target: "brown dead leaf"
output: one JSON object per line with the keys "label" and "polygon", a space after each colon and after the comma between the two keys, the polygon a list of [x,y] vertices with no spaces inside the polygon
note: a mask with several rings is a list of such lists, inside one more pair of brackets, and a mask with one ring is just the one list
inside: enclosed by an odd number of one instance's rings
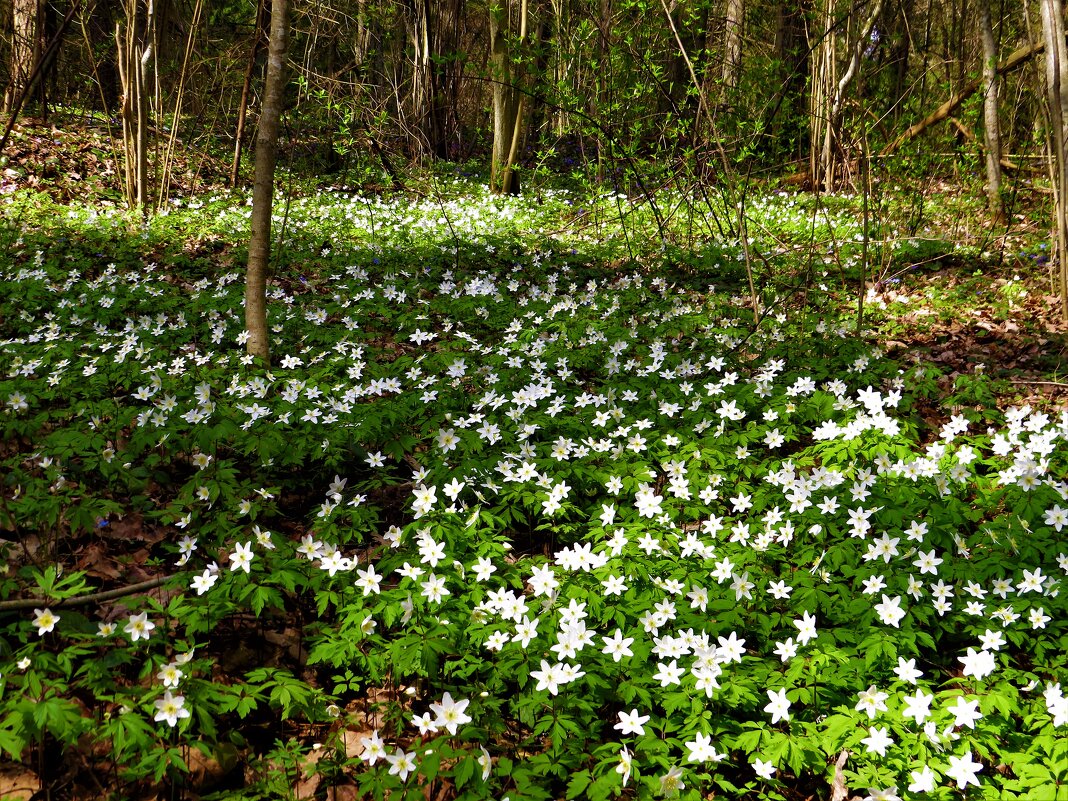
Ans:
{"label": "brown dead leaf", "polygon": [[324,750],[320,748],[313,748],[302,761],[301,776],[294,788],[294,796],[297,801],[306,801],[314,797],[321,782],[321,775],[316,768],[318,762],[324,755]]}
{"label": "brown dead leaf", "polygon": [[210,790],[216,786],[237,766],[239,759],[238,751],[233,745],[225,743],[217,747],[214,754],[209,755],[196,748],[190,749],[187,761],[191,786],[200,791]]}
{"label": "brown dead leaf", "polygon": [[147,544],[156,544],[167,536],[166,530],[153,526],[146,526],[142,515],[134,513],[117,520],[110,521],[109,525],[99,530],[100,534],[108,539],[121,540],[128,542],[141,542]]}
{"label": "brown dead leaf", "polygon": [[78,554],[78,561],[79,569],[94,577],[114,580],[119,578],[122,574],[113,558],[108,555],[104,546],[98,542],[94,542],[81,549]]}
{"label": "brown dead leaf", "polygon": [[42,789],[41,784],[35,773],[17,765],[11,765],[0,769],[0,798],[4,801],[28,801]]}
{"label": "brown dead leaf", "polygon": [[326,794],[327,801],[355,801],[362,797],[357,786],[353,784],[345,784],[328,788]]}
{"label": "brown dead leaf", "polygon": [[371,728],[362,728],[360,729],[345,729],[339,732],[339,739],[346,759],[353,759],[361,756],[365,752],[365,747],[362,742],[364,738],[373,734]]}
{"label": "brown dead leaf", "polygon": [[842,750],[837,759],[835,764],[831,787],[830,801],[846,801],[849,797],[849,790],[846,784],[843,769],[846,762],[849,756],[849,750]]}

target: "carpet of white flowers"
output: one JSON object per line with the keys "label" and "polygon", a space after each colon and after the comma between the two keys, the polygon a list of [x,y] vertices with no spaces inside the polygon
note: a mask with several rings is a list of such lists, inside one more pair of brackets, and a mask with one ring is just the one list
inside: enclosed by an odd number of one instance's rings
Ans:
{"label": "carpet of white flowers", "polygon": [[[31,609],[2,608],[0,746],[16,761],[51,741],[76,750],[88,738],[104,743],[123,780],[181,780],[191,748],[217,755],[221,742],[236,745],[252,767],[219,797],[278,797],[300,777],[382,798],[810,797],[907,798],[1064,798],[1068,774],[1068,703],[1064,577],[1068,572],[1068,412],[948,408],[934,428],[912,410],[934,390],[922,364],[900,370],[843,323],[782,304],[753,331],[746,301],[717,292],[711,267],[687,290],[654,271],[598,262],[595,227],[571,239],[551,224],[577,203],[559,196],[540,208],[482,196],[412,204],[341,196],[298,203],[276,217],[291,245],[268,295],[274,359],[267,369],[243,355],[242,273],[190,260],[178,267],[152,259],[153,230],[128,235],[122,217],[73,212],[43,239],[13,218],[0,275],[0,535],[14,543],[32,532],[35,550],[8,547],[3,599],[41,598]],[[101,586],[99,577],[62,569],[68,541],[99,542],[121,531],[144,538],[148,566],[173,577],[156,590],[92,604],[69,603]],[[246,639],[297,629],[296,657],[222,671],[218,637],[240,625]],[[248,208],[221,200],[170,212],[156,226],[206,225],[239,243]],[[276,720],[265,746],[241,733],[246,721]],[[723,272],[738,271],[738,251],[722,243]]]}

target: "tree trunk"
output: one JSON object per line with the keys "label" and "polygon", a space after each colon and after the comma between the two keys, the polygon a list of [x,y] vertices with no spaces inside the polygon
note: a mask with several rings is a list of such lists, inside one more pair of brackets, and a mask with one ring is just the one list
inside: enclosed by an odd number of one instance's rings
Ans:
{"label": "tree trunk", "polygon": [[723,87],[728,94],[738,86],[741,66],[742,50],[742,30],[745,14],[744,0],[727,0],[725,24],[724,60],[722,74]]}
{"label": "tree trunk", "polygon": [[235,134],[235,144],[230,176],[230,188],[236,187],[238,181],[245,124],[255,66],[262,38],[265,8],[265,0],[257,0],[257,8],[254,26],[254,39],[246,67],[239,106]]}
{"label": "tree trunk", "polygon": [[837,82],[836,51],[834,25],[834,0],[822,0],[815,32],[816,40],[809,45],[812,53],[809,105],[810,134],[809,149],[809,171],[814,189],[825,188],[830,192],[833,188],[833,174],[829,176],[825,173],[829,167],[826,154],[830,153],[831,141],[830,119],[834,88]]}
{"label": "tree trunk", "polygon": [[266,278],[270,254],[274,180],[276,153],[285,84],[285,63],[288,39],[288,0],[272,0],[271,23],[263,105],[259,121],[256,143],[252,217],[246,278],[245,309],[245,322],[248,339],[246,344],[247,352],[265,362],[269,361],[269,345],[266,320]]}
{"label": "tree trunk", "polygon": [[988,205],[992,220],[996,223],[1004,222],[1004,214],[1001,199],[1001,163],[1000,130],[998,112],[999,82],[997,72],[998,54],[991,21],[990,0],[982,0],[980,7],[980,24],[983,53],[984,112],[984,131]]}
{"label": "tree trunk", "polygon": [[843,111],[847,88],[856,76],[864,49],[870,39],[871,32],[881,11],[883,0],[875,0],[868,17],[855,36],[849,63],[845,71],[832,88],[831,100],[823,139],[820,165],[823,176],[823,182],[827,191],[833,191],[836,165],[835,147],[838,137],[838,129]]}
{"label": "tree trunk", "polygon": [[155,21],[155,0],[149,0],[144,16],[140,13],[139,0],[129,0],[125,8],[125,21],[116,24],[116,40],[122,99],[120,113],[123,129],[125,187],[128,206],[146,211],[150,195],[148,171],[149,109],[149,93],[153,84],[155,51],[153,46]]}
{"label": "tree trunk", "polygon": [[10,59],[9,81],[3,97],[3,112],[11,113],[17,101],[28,89],[30,76],[35,66],[37,51],[39,4],[38,0],[13,0],[12,6],[13,16],[13,24]]}
{"label": "tree trunk", "polygon": [[432,41],[437,40],[434,32],[435,20],[429,0],[414,0],[410,9],[411,21],[409,32],[413,54],[413,62],[411,88],[411,99],[412,119],[419,121],[413,132],[416,136],[412,152],[420,156],[433,153],[436,148],[437,131],[435,85],[432,79],[432,60],[437,54],[432,51]]}
{"label": "tree trunk", "polygon": [[804,117],[806,106],[806,87],[809,74],[809,49],[805,39],[805,26],[806,14],[810,9],[810,3],[806,0],[796,7],[786,8],[778,5],[775,41],[776,81],[778,88],[767,106],[765,123],[771,139],[782,152],[788,149],[799,157],[803,156],[801,138],[798,134],[799,123]]}
{"label": "tree trunk", "polygon": [[1068,149],[1066,145],[1065,136],[1068,131],[1068,48],[1065,43],[1064,12],[1061,0],[1041,0],[1041,11],[1043,35],[1046,51],[1046,85],[1050,125],[1050,156],[1053,168],[1055,203],[1053,226],[1057,257],[1055,262],[1059,267],[1059,283],[1063,320],[1068,323],[1068,209]]}
{"label": "tree trunk", "polygon": [[[885,156],[893,154],[906,142],[918,136],[932,126],[947,119],[970,97],[981,88],[982,81],[972,80],[935,110],[901,134],[882,150],[881,155]],[[999,76],[1010,73],[1020,68],[1032,58],[1045,50],[1045,42],[1023,45],[1016,50],[1003,62],[997,66],[996,72]]]}
{"label": "tree trunk", "polygon": [[509,6],[490,8],[490,59],[493,83],[493,139],[491,157],[490,190],[498,194],[520,194],[520,182],[515,166],[523,130],[523,96],[519,88],[523,75],[521,67],[513,63],[511,47],[521,48],[525,42],[527,31],[527,0],[520,0],[518,39],[513,46],[508,42],[510,11]]}

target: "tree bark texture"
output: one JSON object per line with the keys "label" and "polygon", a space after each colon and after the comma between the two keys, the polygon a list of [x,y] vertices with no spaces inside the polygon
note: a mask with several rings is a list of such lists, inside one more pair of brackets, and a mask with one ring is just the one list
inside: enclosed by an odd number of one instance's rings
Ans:
{"label": "tree bark texture", "polygon": [[149,101],[154,79],[154,50],[155,2],[150,0],[142,15],[139,0],[128,0],[125,9],[125,20],[116,24],[117,59],[122,95],[120,114],[123,130],[125,186],[128,206],[147,210],[149,195],[148,153],[150,118],[149,113]]}
{"label": "tree bark texture", "polygon": [[[835,182],[837,161],[836,154],[836,147],[847,90],[857,73],[864,50],[870,39],[871,32],[882,9],[882,0],[875,0],[859,30],[855,33],[850,53],[850,59],[843,74],[838,78],[836,68],[823,76],[826,83],[823,88],[830,91],[829,103],[825,100],[824,110],[827,116],[823,124],[819,169],[824,188],[828,191],[833,191]],[[827,37],[833,40],[834,34],[832,30]]]}
{"label": "tree bark texture", "polygon": [[269,358],[269,345],[266,316],[266,277],[270,258],[274,179],[277,145],[285,84],[285,64],[289,32],[288,17],[288,0],[272,0],[271,23],[263,104],[256,137],[253,206],[246,277],[245,310],[245,323],[248,336],[246,347],[248,353],[266,362]]}
{"label": "tree bark texture", "polygon": [[1061,0],[1041,0],[1041,12],[1043,35],[1046,52],[1046,83],[1050,128],[1050,156],[1053,168],[1055,203],[1053,226],[1057,258],[1055,263],[1059,265],[1059,285],[1063,319],[1068,323],[1068,207],[1068,149],[1065,139],[1068,128],[1068,49],[1065,42],[1064,12]]}
{"label": "tree bark texture", "polygon": [[40,11],[39,0],[12,0],[13,23],[9,75],[9,81],[3,96],[3,111],[11,114],[18,99],[24,95],[29,87],[29,80],[37,59],[38,20]]}
{"label": "tree bark texture", "polygon": [[513,60],[513,50],[521,49],[526,40],[527,28],[527,0],[520,0],[519,33],[513,42],[509,42],[510,30],[510,10],[508,5],[490,9],[490,61],[493,84],[493,137],[491,159],[490,190],[499,194],[520,194],[520,182],[515,167],[523,131],[523,96],[520,89],[524,70]]}
{"label": "tree bark texture", "polygon": [[745,13],[744,0],[727,0],[725,21],[724,42],[724,58],[722,74],[722,81],[724,89],[729,91],[737,88],[740,75],[742,56],[742,30]]}
{"label": "tree bark texture", "polygon": [[832,187],[828,183],[824,154],[829,152],[832,144],[830,120],[834,88],[837,83],[836,50],[836,36],[834,30],[834,0],[823,0],[817,10],[818,16],[815,28],[815,40],[809,44],[812,54],[809,105],[810,134],[809,153],[809,172],[814,188],[825,187],[830,191]]}
{"label": "tree bark texture", "polygon": [[1001,159],[1000,130],[998,110],[999,79],[997,73],[998,53],[991,19],[990,0],[982,0],[980,6],[980,30],[983,53],[984,117],[984,134],[988,205],[992,220],[997,223],[1002,222],[1004,215],[1001,199]]}
{"label": "tree bark texture", "polygon": [[235,187],[238,181],[245,125],[251,90],[253,76],[262,38],[265,8],[265,0],[257,0],[256,4],[257,8],[254,26],[254,37],[247,64],[242,87],[242,91],[238,107],[233,160],[231,165],[230,186]]}

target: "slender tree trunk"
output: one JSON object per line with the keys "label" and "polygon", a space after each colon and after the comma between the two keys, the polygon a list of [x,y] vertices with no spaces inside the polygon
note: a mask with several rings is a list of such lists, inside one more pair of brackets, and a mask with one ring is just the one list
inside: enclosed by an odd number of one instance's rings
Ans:
{"label": "slender tree trunk", "polygon": [[814,190],[822,187],[828,191],[833,191],[833,173],[829,176],[825,174],[827,166],[825,154],[830,152],[831,135],[830,120],[834,87],[837,81],[837,58],[834,27],[834,0],[822,0],[814,32],[815,40],[809,45],[812,52],[809,106],[810,134],[809,149],[809,172]]}
{"label": "slender tree trunk", "polygon": [[820,164],[824,185],[828,191],[832,191],[835,178],[836,159],[834,150],[848,86],[856,76],[864,49],[868,42],[873,28],[882,8],[882,0],[875,0],[868,17],[857,34],[853,44],[850,60],[845,71],[832,88],[832,98],[824,132]]}
{"label": "slender tree trunk", "polygon": [[73,0],[64,18],[55,34],[42,51],[41,57],[37,59],[25,85],[22,90],[13,100],[3,132],[0,136],[0,153],[3,152],[21,111],[36,81],[43,81],[48,68],[54,61],[65,34],[75,17],[80,11],[80,0]]}
{"label": "slender tree trunk", "polygon": [[435,20],[428,0],[414,0],[411,7],[411,23],[409,31],[413,54],[413,62],[411,86],[411,117],[418,122],[413,131],[416,139],[412,151],[419,156],[434,152],[436,133],[434,83],[432,79],[432,57],[437,54],[432,52],[431,42],[436,38],[433,31]]}
{"label": "slender tree trunk", "polygon": [[148,162],[150,112],[150,98],[155,96],[154,86],[155,76],[155,0],[148,0],[147,15],[143,42],[148,44],[139,44],[138,57],[134,65],[137,84],[136,94],[137,110],[136,123],[137,127],[136,194],[137,206],[143,210],[148,208],[150,194],[149,189]]}
{"label": "slender tree trunk", "polygon": [[724,59],[722,73],[722,81],[724,89],[728,94],[738,86],[741,66],[742,52],[742,30],[745,14],[744,0],[727,0],[725,23],[724,46]]}
{"label": "slender tree trunk", "polygon": [[285,63],[288,41],[288,0],[272,0],[271,23],[263,105],[259,121],[256,143],[252,217],[246,278],[245,311],[245,322],[248,339],[246,345],[248,354],[269,362],[269,346],[266,321],[266,278],[270,255],[274,179],[277,145],[285,84]]}
{"label": "slender tree trunk", "polygon": [[[552,79],[555,86],[572,88],[578,73],[576,53],[572,50],[573,44],[569,30],[570,14],[570,0],[552,0],[553,18],[551,38],[555,43]],[[567,110],[562,107],[550,110],[552,130],[557,137],[564,135],[568,129],[569,117]]]}
{"label": "slender tree trunk", "polygon": [[[881,155],[886,156],[895,152],[905,143],[926,131],[929,128],[949,118],[963,103],[980,89],[982,85],[981,80],[973,80],[932,112],[899,135],[889,144],[883,148]],[[1018,70],[1045,49],[1045,42],[1025,44],[1018,48],[1003,62],[996,67],[996,74],[1005,75]]]}
{"label": "slender tree trunk", "polygon": [[1042,25],[1046,56],[1046,76],[1050,126],[1050,156],[1052,162],[1054,181],[1055,207],[1053,225],[1057,258],[1055,262],[1059,267],[1059,285],[1063,319],[1068,323],[1068,208],[1068,149],[1065,138],[1068,127],[1068,49],[1065,42],[1064,12],[1061,0],[1041,0]]}
{"label": "slender tree trunk", "polygon": [[116,24],[116,41],[122,98],[120,113],[123,127],[125,186],[128,206],[147,211],[149,200],[148,150],[150,121],[149,110],[149,93],[154,82],[154,67],[155,51],[153,45],[155,21],[155,0],[149,0],[145,13],[141,14],[138,0],[128,0],[125,9],[125,20]]}
{"label": "slender tree trunk", "polygon": [[230,186],[235,188],[238,181],[246,118],[256,61],[261,43],[265,9],[265,0],[257,0],[257,8],[254,26],[254,38],[246,68],[238,110],[235,137],[234,153],[231,167],[230,180]]}
{"label": "slender tree trunk", "polygon": [[518,38],[513,46],[508,42],[510,11],[507,5],[490,9],[490,57],[493,81],[493,139],[491,157],[490,190],[499,194],[520,194],[520,182],[515,167],[523,131],[524,105],[520,87],[523,76],[521,68],[513,63],[511,47],[520,48],[524,45],[527,33],[527,0],[520,0]]}
{"label": "slender tree trunk", "polygon": [[799,157],[803,156],[801,139],[796,128],[805,113],[805,89],[810,71],[809,62],[809,51],[804,34],[806,14],[811,8],[809,0],[805,0],[796,7],[784,8],[781,4],[777,8],[777,17],[774,54],[778,66],[776,74],[778,88],[767,106],[765,120],[771,139],[784,152],[788,144],[793,152]]}
{"label": "slender tree trunk", "polygon": [[992,220],[996,223],[1003,222],[1004,215],[1001,199],[1001,161],[1000,130],[998,112],[999,79],[997,74],[998,54],[992,26],[990,7],[991,0],[982,0],[980,4],[980,29],[983,52],[984,118],[985,158],[986,165],[988,205]]}

